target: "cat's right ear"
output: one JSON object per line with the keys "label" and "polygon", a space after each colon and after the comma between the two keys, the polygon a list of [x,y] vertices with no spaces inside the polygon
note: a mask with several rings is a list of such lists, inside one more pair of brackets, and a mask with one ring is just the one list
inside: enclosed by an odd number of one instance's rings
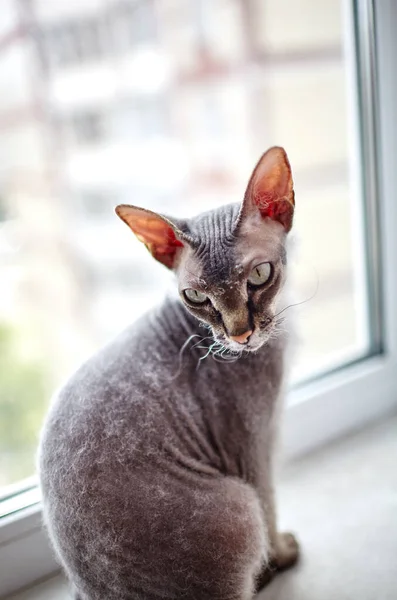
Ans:
{"label": "cat's right ear", "polygon": [[259,213],[264,218],[269,218],[280,223],[284,228],[285,232],[289,232],[292,226],[295,206],[293,182],[290,164],[285,150],[280,147],[273,147],[263,154],[255,168],[248,184],[238,220],[239,223],[250,215]]}
{"label": "cat's right ear", "polygon": [[118,205],[115,210],[116,214],[129,226],[139,240],[144,243],[154,258],[166,266],[171,269],[175,267],[177,253],[180,248],[183,248],[186,236],[170,221],[166,218],[154,212],[138,207],[127,205]]}

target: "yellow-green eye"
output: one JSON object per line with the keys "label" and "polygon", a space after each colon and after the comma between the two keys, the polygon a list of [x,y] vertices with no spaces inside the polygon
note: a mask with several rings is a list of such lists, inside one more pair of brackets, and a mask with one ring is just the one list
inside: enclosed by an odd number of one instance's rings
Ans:
{"label": "yellow-green eye", "polygon": [[187,288],[189,289],[184,290],[184,294],[187,299],[191,302],[195,304],[201,304],[205,303],[208,299],[207,295],[199,291],[195,290],[191,288]]}
{"label": "yellow-green eye", "polygon": [[265,284],[269,279],[272,273],[272,269],[270,263],[266,262],[261,264],[253,268],[248,277],[248,281],[251,285],[255,286],[259,286]]}

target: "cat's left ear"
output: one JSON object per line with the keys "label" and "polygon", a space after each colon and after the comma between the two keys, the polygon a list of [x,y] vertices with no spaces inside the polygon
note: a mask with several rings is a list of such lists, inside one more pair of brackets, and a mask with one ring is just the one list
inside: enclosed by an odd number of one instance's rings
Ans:
{"label": "cat's left ear", "polygon": [[170,269],[174,268],[177,251],[184,246],[183,239],[187,237],[170,221],[165,217],[151,211],[138,207],[127,205],[118,205],[115,210],[116,214],[129,226],[139,240],[144,243],[154,258]]}
{"label": "cat's left ear", "polygon": [[294,198],[293,182],[290,164],[286,153],[284,149],[280,147],[273,147],[266,151],[262,156],[254,170],[248,185],[241,210],[239,220],[251,213],[259,211],[263,218],[268,217],[281,223],[287,233],[292,227],[295,203]]}

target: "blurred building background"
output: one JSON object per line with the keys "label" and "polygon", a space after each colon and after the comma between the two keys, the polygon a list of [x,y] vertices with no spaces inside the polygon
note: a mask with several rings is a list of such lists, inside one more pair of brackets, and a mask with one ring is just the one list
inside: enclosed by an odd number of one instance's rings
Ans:
{"label": "blurred building background", "polygon": [[307,377],[365,352],[367,341],[362,266],[355,227],[357,206],[350,167],[352,155],[348,109],[349,87],[344,48],[344,27],[340,3],[333,0],[22,0],[0,0],[0,354],[0,486],[31,474],[37,433],[51,391],[85,356],[162,297],[167,277],[114,214],[116,203],[132,203],[184,217],[223,203],[240,200],[252,168],[263,151],[273,144],[284,145],[290,157],[296,185],[296,259],[292,261],[298,301],[310,297],[320,282],[316,296],[301,311],[300,341],[294,379]]}

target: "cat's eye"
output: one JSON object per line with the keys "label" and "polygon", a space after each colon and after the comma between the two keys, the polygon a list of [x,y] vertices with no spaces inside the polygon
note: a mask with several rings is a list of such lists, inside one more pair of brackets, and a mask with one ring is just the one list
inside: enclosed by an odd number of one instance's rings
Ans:
{"label": "cat's eye", "polygon": [[187,288],[189,289],[184,290],[184,294],[187,300],[188,300],[192,303],[197,304],[201,304],[205,303],[209,299],[207,295],[199,291],[195,290],[191,288]]}
{"label": "cat's eye", "polygon": [[248,283],[254,286],[260,286],[266,283],[270,278],[272,271],[271,263],[265,262],[264,263],[257,265],[250,273],[248,277]]}

